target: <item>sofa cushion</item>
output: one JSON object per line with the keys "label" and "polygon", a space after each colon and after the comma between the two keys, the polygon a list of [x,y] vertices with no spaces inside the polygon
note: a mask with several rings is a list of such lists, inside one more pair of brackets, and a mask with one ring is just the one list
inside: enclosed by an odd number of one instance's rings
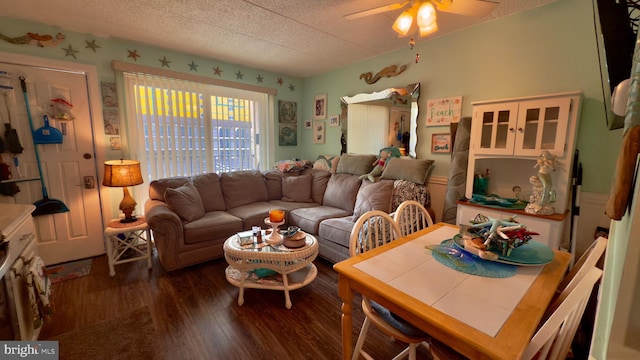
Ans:
{"label": "sofa cushion", "polygon": [[235,172],[224,173],[220,176],[226,209],[232,209],[240,206],[257,202],[264,202],[268,200],[268,195],[267,188],[264,177],[260,171],[237,171]]}
{"label": "sofa cushion", "polygon": [[322,205],[324,206],[319,206],[307,208],[300,208],[290,211],[289,220],[288,224],[298,226],[304,231],[311,234],[318,234],[319,226],[321,222],[329,218],[350,216],[351,212],[339,208]]}
{"label": "sofa cushion", "polygon": [[149,185],[149,198],[153,200],[158,200],[165,201],[164,194],[168,188],[177,188],[184,185],[190,181],[190,177],[171,177],[173,178],[168,178],[156,180],[151,181]]}
{"label": "sofa cushion", "polygon": [[414,159],[390,158],[381,176],[382,179],[401,180],[406,180],[418,184],[424,184],[427,179],[430,169],[434,162],[434,160],[424,159]]}
{"label": "sofa cushion", "polygon": [[311,194],[312,192],[312,175],[299,175],[301,176],[289,177],[282,177],[282,200],[289,202],[312,202]]}
{"label": "sofa cushion", "polygon": [[266,183],[268,194],[268,200],[280,200],[282,197],[282,179],[285,175],[283,173],[273,170],[264,172],[265,183]]}
{"label": "sofa cushion", "polygon": [[173,211],[183,220],[188,222],[196,220],[202,217],[205,213],[201,198],[196,188],[191,182],[187,182],[186,184],[177,188],[167,188],[164,195],[164,200]]}
{"label": "sofa cushion", "polygon": [[363,183],[358,192],[354,208],[353,219],[357,220],[360,216],[368,211],[375,210],[383,211],[389,213],[391,208],[391,204],[394,185],[394,181],[390,180],[381,180],[374,183],[367,181]]}
{"label": "sofa cushion", "polygon": [[251,229],[252,226],[259,226],[264,227],[266,226],[264,222],[265,218],[267,218],[270,210],[276,209],[273,205],[268,202],[254,202],[252,203],[243,205],[227,210],[227,212],[243,220],[245,230],[246,229]]}
{"label": "sofa cushion", "polygon": [[323,199],[328,183],[333,173],[323,170],[312,169],[308,169],[302,174],[309,174],[312,176],[311,195],[313,202],[320,204],[322,204]]}
{"label": "sofa cushion", "polygon": [[205,212],[214,211],[225,211],[225,205],[219,176],[215,173],[204,173],[206,174],[196,175],[192,177],[193,184],[198,191],[202,200]]}
{"label": "sofa cushion", "polygon": [[369,173],[374,167],[373,163],[376,161],[377,157],[376,155],[363,154],[343,154],[340,158],[337,167],[336,174],[347,174],[358,175],[358,176]]}
{"label": "sofa cushion", "polygon": [[186,244],[191,244],[200,243],[222,238],[226,238],[234,234],[243,230],[243,220],[232,215],[227,212],[221,211],[206,212],[204,216],[197,220],[191,222],[184,225],[184,240]]}
{"label": "sofa cushion", "polygon": [[354,221],[355,217],[351,216],[335,218],[327,219],[320,223],[318,235],[326,241],[334,242],[347,248],[349,248],[350,233],[354,225]]}
{"label": "sofa cushion", "polygon": [[351,215],[353,211],[357,193],[362,181],[357,176],[346,174],[336,174],[338,173],[332,175],[328,182],[323,198],[322,204],[327,206],[339,208],[349,212],[348,216]]}

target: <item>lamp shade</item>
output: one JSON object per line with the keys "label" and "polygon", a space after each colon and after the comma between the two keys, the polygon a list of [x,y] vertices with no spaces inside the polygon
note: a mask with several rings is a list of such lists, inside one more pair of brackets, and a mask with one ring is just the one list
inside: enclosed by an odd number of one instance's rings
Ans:
{"label": "lamp shade", "polygon": [[407,35],[410,29],[413,22],[413,16],[412,9],[408,9],[410,10],[405,11],[397,18],[392,27],[394,31],[395,31],[402,36]]}
{"label": "lamp shade", "polygon": [[112,160],[104,162],[105,168],[103,182],[103,186],[114,187],[124,187],[142,184],[143,180],[140,167],[140,162],[135,160],[124,160]]}

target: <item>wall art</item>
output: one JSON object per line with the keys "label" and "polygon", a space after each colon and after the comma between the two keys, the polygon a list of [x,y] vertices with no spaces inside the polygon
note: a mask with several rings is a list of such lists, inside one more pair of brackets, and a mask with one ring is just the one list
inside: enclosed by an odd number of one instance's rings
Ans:
{"label": "wall art", "polygon": [[335,127],[340,125],[340,123],[339,119],[340,119],[339,115],[331,115],[329,121],[329,126],[331,127]]}
{"label": "wall art", "polygon": [[432,99],[428,100],[426,126],[448,126],[450,123],[459,121],[461,116],[462,102],[462,96],[437,99]]}
{"label": "wall art", "polygon": [[314,97],[314,112],[313,119],[316,120],[322,120],[326,119],[327,107],[327,94],[325,93],[323,94],[319,94]]}
{"label": "wall art", "polygon": [[307,129],[312,129],[312,121],[309,119],[305,120],[304,121],[304,128]]}
{"label": "wall art", "polygon": [[280,123],[297,124],[297,103],[289,101],[280,100],[278,101],[279,107],[279,119],[278,117]]}
{"label": "wall art", "polygon": [[323,122],[314,122],[313,125],[313,143],[316,144],[324,144],[325,142],[325,123]]}
{"label": "wall art", "polygon": [[432,134],[431,151],[433,153],[451,153],[451,133],[438,133],[436,134]]}

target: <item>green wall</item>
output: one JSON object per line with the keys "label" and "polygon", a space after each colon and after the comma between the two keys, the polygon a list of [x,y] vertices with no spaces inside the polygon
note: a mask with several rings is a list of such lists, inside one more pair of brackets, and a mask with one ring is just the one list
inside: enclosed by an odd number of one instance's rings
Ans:
{"label": "green wall", "polygon": [[[437,162],[433,175],[448,176],[449,155],[430,153],[431,133],[449,132],[448,127],[424,127],[427,99],[463,95],[463,116],[471,116],[472,110],[471,103],[476,101],[517,97],[580,90],[583,94],[577,146],[584,169],[583,192],[608,193],[622,134],[622,130],[608,131],[606,124],[591,0],[560,0],[554,3],[433,39],[419,39],[414,50],[405,49],[310,78],[304,79],[302,119],[311,118],[314,94],[328,93],[328,114],[340,114],[340,96],[369,92],[416,82],[421,82],[417,158],[431,158]],[[300,150],[303,157],[313,159],[321,154],[339,154],[341,129],[327,127],[327,142],[323,145],[313,144],[310,129],[301,132],[302,145]],[[407,64],[409,68],[399,76],[383,79],[370,86],[358,78],[360,74],[371,71],[375,73],[387,66]],[[414,62],[416,50],[420,55],[419,63]],[[397,39],[403,43],[409,40]]]}
{"label": "green wall", "polygon": [[[191,73],[188,64],[194,61],[198,66],[197,74],[217,78],[212,69],[218,65],[223,71],[220,79],[277,88],[277,99],[298,102],[298,146],[286,147],[275,146],[275,160],[297,158],[314,159],[321,154],[340,154],[341,127],[326,127],[326,144],[313,144],[312,131],[303,128],[303,120],[312,118],[313,98],[316,94],[328,93],[328,115],[341,114],[339,97],[421,82],[421,90],[417,153],[419,158],[432,158],[437,162],[433,175],[448,176],[450,155],[430,153],[430,134],[449,131],[447,127],[423,127],[427,99],[463,95],[463,116],[471,116],[471,102],[579,90],[584,94],[577,143],[584,169],[583,192],[608,193],[623,130],[608,131],[606,125],[591,1],[579,0],[560,0],[551,4],[436,38],[418,40],[415,48],[410,51],[407,39],[397,39],[408,44],[404,49],[306,79],[300,79],[125,41],[72,32],[46,25],[2,18],[0,33],[14,37],[30,32],[45,34],[65,33],[66,37],[64,44],[55,47],[41,48],[31,45],[14,45],[0,40],[0,51],[10,52],[97,65],[100,81],[114,81],[111,60],[132,62],[127,50],[136,50],[141,56],[136,63],[159,68],[162,56],[171,61],[170,70]],[[408,64],[407,70],[398,76],[383,79],[370,86],[359,79],[360,74],[371,71],[375,73],[388,66]],[[77,60],[65,55],[64,49],[70,45],[78,51]],[[100,47],[95,53],[86,47],[86,41],[95,40]],[[244,74],[242,81],[235,77],[238,71]],[[420,55],[419,63],[414,62],[416,50]],[[265,82],[258,84],[256,78],[260,74]],[[284,82],[281,86],[276,81],[281,77]]]}
{"label": "green wall", "polygon": [[[95,65],[98,71],[99,81],[115,82],[115,76],[110,63],[115,60],[158,68],[163,64],[158,60],[164,57],[170,61],[168,70],[199,75],[219,79],[277,89],[276,106],[278,100],[294,101],[298,103],[298,115],[301,111],[302,87],[302,79],[292,77],[214,60],[117,39],[100,37],[89,34],[78,33],[47,25],[0,17],[0,33],[9,37],[16,37],[24,35],[28,32],[54,35],[59,32],[65,35],[65,41],[54,47],[38,47],[34,45],[15,45],[0,39],[0,52],[8,52],[72,62]],[[299,157],[297,146],[282,147],[277,145],[276,138],[275,159],[287,159]],[[108,158],[117,158],[121,157],[120,151],[106,150]],[[69,46],[78,51],[75,55],[77,59],[66,55],[66,50]],[[129,57],[129,50],[136,50],[140,57],[135,61]],[[95,52],[87,46],[86,41],[93,41],[99,46]],[[220,76],[216,76],[213,70],[216,66],[223,70]],[[197,66],[197,71],[191,70],[189,65],[193,61]],[[260,84],[257,79],[258,75],[264,79]],[[242,79],[237,78],[238,71],[243,75]],[[282,86],[277,82],[280,77],[283,81]],[[292,92],[290,86],[294,88]]]}

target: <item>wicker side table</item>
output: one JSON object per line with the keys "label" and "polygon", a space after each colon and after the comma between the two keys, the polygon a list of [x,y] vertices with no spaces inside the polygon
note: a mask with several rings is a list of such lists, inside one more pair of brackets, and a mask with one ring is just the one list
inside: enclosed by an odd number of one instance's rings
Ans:
{"label": "wicker side table", "polygon": [[109,269],[110,276],[114,276],[115,272],[114,265],[125,263],[146,259],[148,268],[152,269],[152,262],[151,258],[152,252],[152,242],[149,228],[144,217],[138,217],[136,222],[128,223],[120,223],[119,219],[110,220],[104,232],[106,240]]}
{"label": "wicker side table", "polygon": [[[307,234],[305,246],[298,249],[289,249],[281,245],[274,246],[266,245],[260,247],[255,244],[245,247],[241,247],[238,235],[232,236],[225,241],[224,246],[225,258],[229,265],[225,271],[228,282],[233,285],[239,287],[238,305],[244,305],[244,288],[279,290],[284,291],[285,297],[285,305],[288,310],[292,307],[289,292],[307,285],[317,277],[317,267],[312,263],[318,254],[318,243],[315,237]],[[258,269],[269,269],[278,273],[282,278],[268,280],[256,277],[254,271]]]}

